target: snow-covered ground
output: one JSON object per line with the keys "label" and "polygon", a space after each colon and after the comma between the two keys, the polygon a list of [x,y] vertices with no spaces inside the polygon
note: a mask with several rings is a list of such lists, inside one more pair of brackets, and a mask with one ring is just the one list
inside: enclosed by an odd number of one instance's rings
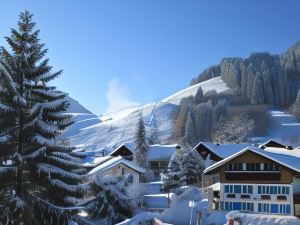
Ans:
{"label": "snow-covered ground", "polygon": [[270,110],[271,122],[271,124],[268,130],[268,134],[266,136],[262,137],[254,137],[253,140],[257,141],[261,143],[262,143],[270,139],[275,139],[283,141],[287,143],[291,143],[292,145],[296,146],[300,145],[300,121],[298,121],[296,117],[283,111],[279,110]]}
{"label": "snow-covered ground", "polygon": [[[293,216],[289,216],[261,214],[260,214],[238,213],[243,222],[243,224],[248,225],[296,225],[300,225],[300,220]],[[227,221],[226,216],[227,214],[227,218],[231,218],[231,214],[236,214],[236,212],[218,211],[211,211],[213,212],[209,212],[204,224],[205,225],[222,225],[226,224]]]}

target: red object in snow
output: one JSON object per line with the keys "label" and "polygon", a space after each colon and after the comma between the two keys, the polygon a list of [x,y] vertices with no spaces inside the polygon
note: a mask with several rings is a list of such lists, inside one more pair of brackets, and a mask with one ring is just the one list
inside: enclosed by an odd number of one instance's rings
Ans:
{"label": "red object in snow", "polygon": [[228,225],[234,225],[234,221],[235,220],[231,219],[228,221]]}

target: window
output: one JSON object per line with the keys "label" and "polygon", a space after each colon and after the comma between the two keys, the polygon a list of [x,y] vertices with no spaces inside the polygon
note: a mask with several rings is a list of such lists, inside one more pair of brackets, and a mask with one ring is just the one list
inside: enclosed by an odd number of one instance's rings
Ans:
{"label": "window", "polygon": [[242,170],[245,171],[246,171],[246,163],[243,163],[242,166],[243,167]]}
{"label": "window", "polygon": [[241,210],[242,206],[242,203],[240,202],[234,202],[233,205],[233,210]]}
{"label": "window", "polygon": [[125,168],[122,168],[122,175],[125,175]]}
{"label": "window", "polygon": [[255,165],[255,169],[256,171],[260,171],[260,163],[256,163]]}
{"label": "window", "polygon": [[253,186],[252,185],[248,185],[248,193],[251,194],[253,193]]}
{"label": "window", "polygon": [[249,203],[243,202],[242,205],[242,209],[240,210],[247,211],[254,211],[254,204],[253,203]]}
{"label": "window", "polygon": [[224,188],[225,192],[224,190],[225,193],[229,193],[229,185],[225,185]]}
{"label": "window", "polygon": [[254,211],[254,204],[252,203],[247,203],[247,211]]}
{"label": "window", "polygon": [[224,185],[224,189],[225,191],[223,192],[228,193],[233,193],[233,185]]}
{"label": "window", "polygon": [[234,185],[234,193],[241,193],[241,185]]}
{"label": "window", "polygon": [[258,212],[263,212],[268,213],[269,212],[270,204],[264,203],[258,203]]}
{"label": "window", "polygon": [[258,186],[258,194],[261,194],[261,186]]}

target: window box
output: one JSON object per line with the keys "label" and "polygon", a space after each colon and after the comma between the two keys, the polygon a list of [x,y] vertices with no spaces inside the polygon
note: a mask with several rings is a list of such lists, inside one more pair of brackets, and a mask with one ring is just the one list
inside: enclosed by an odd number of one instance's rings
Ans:
{"label": "window box", "polygon": [[271,200],[271,196],[269,195],[261,195],[261,200]]}
{"label": "window box", "polygon": [[277,200],[286,201],[287,199],[288,198],[284,195],[278,195],[277,198]]}
{"label": "window box", "polygon": [[243,199],[250,199],[250,195],[244,194],[242,194],[241,197]]}
{"label": "window box", "polygon": [[227,194],[227,198],[235,198],[235,194]]}

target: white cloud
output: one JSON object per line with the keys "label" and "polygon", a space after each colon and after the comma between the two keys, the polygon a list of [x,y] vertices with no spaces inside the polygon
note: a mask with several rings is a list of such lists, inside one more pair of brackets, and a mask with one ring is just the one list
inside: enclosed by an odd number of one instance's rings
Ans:
{"label": "white cloud", "polygon": [[105,109],[105,114],[119,111],[119,110],[133,106],[137,106],[140,104],[136,102],[131,100],[130,99],[131,95],[130,91],[126,86],[121,83],[119,79],[115,78],[111,80],[110,80],[108,84],[108,90],[106,94],[106,98],[108,102],[108,106],[106,110]]}

